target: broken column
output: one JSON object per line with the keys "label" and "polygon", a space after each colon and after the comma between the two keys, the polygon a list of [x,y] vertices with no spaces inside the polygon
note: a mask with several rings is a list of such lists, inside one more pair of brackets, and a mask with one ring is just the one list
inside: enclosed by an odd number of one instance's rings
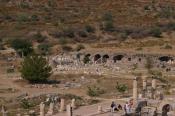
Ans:
{"label": "broken column", "polygon": [[133,81],[133,99],[135,103],[137,100],[138,95],[137,94],[137,77],[135,77]]}
{"label": "broken column", "polygon": [[65,106],[64,101],[64,99],[61,99],[60,106],[60,110],[58,111],[63,112],[65,108],[64,104]]}
{"label": "broken column", "polygon": [[70,104],[66,106],[66,108],[67,116],[73,116],[73,113],[71,105]]}
{"label": "broken column", "polygon": [[143,90],[146,90],[147,88],[147,82],[146,77],[143,77]]}
{"label": "broken column", "polygon": [[71,106],[74,110],[76,106],[75,105],[75,99],[72,99],[71,104]]}
{"label": "broken column", "polygon": [[154,77],[152,80],[152,87],[155,91],[156,87],[156,79]]}
{"label": "broken column", "polygon": [[143,92],[142,97],[145,97],[146,95],[147,85],[147,81],[145,76],[142,78],[143,82]]}
{"label": "broken column", "polygon": [[44,110],[45,108],[45,104],[42,102],[41,101],[40,108],[40,116],[45,116]]}
{"label": "broken column", "polygon": [[49,108],[48,112],[46,113],[49,115],[53,115],[54,107],[54,103],[51,102]]}
{"label": "broken column", "polygon": [[152,80],[152,89],[151,94],[153,95],[151,95],[153,99],[155,99],[155,95],[156,85],[156,79],[154,77]]}
{"label": "broken column", "polygon": [[101,113],[102,113],[102,106],[98,106],[98,111],[96,112]]}
{"label": "broken column", "polygon": [[7,116],[7,111],[6,111],[4,106],[2,106],[1,113],[2,111],[2,116]]}

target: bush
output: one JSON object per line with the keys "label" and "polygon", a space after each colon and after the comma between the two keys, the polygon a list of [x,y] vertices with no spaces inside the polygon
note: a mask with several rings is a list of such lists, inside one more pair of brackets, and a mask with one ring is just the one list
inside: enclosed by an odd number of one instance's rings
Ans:
{"label": "bush", "polygon": [[29,4],[26,2],[21,2],[20,5],[20,7],[24,9],[28,9],[29,8]]}
{"label": "bush", "polygon": [[34,35],[34,39],[39,43],[44,42],[44,40],[47,38],[44,36],[39,32],[36,32],[38,33]]}
{"label": "bush", "polygon": [[162,33],[160,29],[161,28],[156,27],[152,29],[151,29],[150,33],[153,37],[157,37],[160,38]]}
{"label": "bush", "polygon": [[85,49],[84,45],[80,44],[76,47],[76,51],[81,51],[79,50]]}
{"label": "bush", "polygon": [[106,31],[110,31],[108,32],[114,31],[113,21],[112,23],[112,21],[108,21],[104,23],[104,30]]}
{"label": "bush", "polygon": [[80,31],[78,32],[79,36],[84,38],[87,37],[87,33],[83,31]]}
{"label": "bush", "polygon": [[33,55],[31,56],[29,56],[25,57],[24,61],[22,63],[21,75],[23,79],[25,79],[32,83],[37,83],[46,82],[49,77],[51,74],[51,70],[52,70],[45,58],[41,57],[42,56]]}
{"label": "bush", "polygon": [[100,95],[105,93],[105,91],[104,90],[99,88],[100,87],[94,86],[90,87],[89,85],[87,92],[88,95],[92,97],[96,97]]}
{"label": "bush", "polygon": [[116,87],[116,88],[118,91],[118,92],[122,93],[122,94],[128,90],[128,89],[127,85],[123,84],[118,84],[118,81]]}
{"label": "bush", "polygon": [[29,14],[21,13],[23,14],[19,14],[17,18],[18,22],[25,22],[30,21],[30,19],[28,15]]}
{"label": "bush", "polygon": [[14,39],[13,41],[12,39],[11,46],[11,47],[15,49],[21,57],[22,56],[24,56],[22,55],[26,56],[31,53],[33,52],[33,50],[31,42],[23,39]]}
{"label": "bush", "polygon": [[62,38],[64,37],[60,38],[59,39],[59,43],[62,45],[64,45],[68,43],[66,38]]}
{"label": "bush", "polygon": [[164,48],[165,49],[173,49],[173,47],[171,45],[167,44],[166,44]]}
{"label": "bush", "polygon": [[21,107],[25,109],[29,109],[29,108],[33,107],[33,104],[32,104],[28,101],[24,99],[24,100],[21,101]]}
{"label": "bush", "polygon": [[94,33],[95,31],[95,27],[94,29],[91,25],[87,25],[86,24],[85,29],[88,33]]}
{"label": "bush", "polygon": [[74,30],[72,28],[68,28],[63,30],[64,36],[66,36],[70,38],[74,38],[75,37]]}
{"label": "bush", "polygon": [[48,54],[50,46],[48,44],[44,43],[39,45],[38,46],[39,51],[40,50],[42,55],[44,55]]}
{"label": "bush", "polygon": [[36,15],[32,15],[31,18],[32,21],[39,21],[39,17]]}
{"label": "bush", "polygon": [[103,18],[104,21],[112,21],[113,19],[113,17],[111,13],[109,12],[108,12],[104,14],[102,18]]}
{"label": "bush", "polygon": [[63,47],[62,45],[62,50],[66,52],[69,52],[73,50],[73,48],[69,46],[64,45]]}

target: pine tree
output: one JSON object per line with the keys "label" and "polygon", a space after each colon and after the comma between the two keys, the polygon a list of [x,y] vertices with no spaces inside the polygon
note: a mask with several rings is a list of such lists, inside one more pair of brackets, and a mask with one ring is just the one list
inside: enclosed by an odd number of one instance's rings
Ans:
{"label": "pine tree", "polygon": [[29,56],[25,57],[24,62],[23,60],[21,72],[22,78],[27,80],[31,83],[39,83],[46,82],[49,77],[51,74],[51,70],[52,70],[45,58],[41,57],[42,56],[32,55],[33,56]]}

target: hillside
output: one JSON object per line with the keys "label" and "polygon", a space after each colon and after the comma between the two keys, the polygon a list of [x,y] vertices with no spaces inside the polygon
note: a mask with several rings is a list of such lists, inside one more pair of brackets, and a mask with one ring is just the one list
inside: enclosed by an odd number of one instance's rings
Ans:
{"label": "hillside", "polygon": [[38,33],[42,36],[45,36],[46,38],[45,42],[53,44],[62,43],[80,43],[98,42],[102,42],[117,41],[124,41],[130,38],[135,39],[139,39],[151,36],[158,38],[162,38],[162,32],[170,32],[175,30],[175,0],[110,0],[0,0],[0,36],[1,42],[4,45],[5,42],[15,38],[19,38],[31,40],[33,41],[34,35]]}

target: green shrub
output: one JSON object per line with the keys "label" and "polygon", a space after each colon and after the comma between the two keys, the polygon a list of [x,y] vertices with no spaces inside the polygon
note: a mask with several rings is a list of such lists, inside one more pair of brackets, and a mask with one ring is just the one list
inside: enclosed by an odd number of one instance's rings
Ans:
{"label": "green shrub", "polygon": [[18,22],[25,22],[30,21],[30,19],[29,15],[25,13],[20,13],[22,14],[18,14],[17,19]]}
{"label": "green shrub", "polygon": [[166,44],[164,48],[165,49],[173,49],[173,47],[171,45],[167,44]]}
{"label": "green shrub", "polygon": [[79,36],[84,38],[87,37],[87,33],[83,31],[80,31],[78,32]]}
{"label": "green shrub", "polygon": [[24,56],[22,55],[26,56],[31,53],[33,52],[32,43],[29,41],[22,39],[14,39],[14,41],[13,39],[11,43],[10,43],[12,48],[13,48],[17,51],[20,56]]}
{"label": "green shrub", "polygon": [[94,29],[91,25],[87,25],[86,24],[85,29],[88,33],[94,33],[95,31],[95,27]]}
{"label": "green shrub", "polygon": [[39,17],[36,15],[32,15],[31,18],[32,21],[39,21]]}
{"label": "green shrub", "polygon": [[110,31],[108,32],[114,31],[114,26],[112,21],[106,21],[108,22],[104,22],[104,30],[106,31]]}
{"label": "green shrub", "polygon": [[124,93],[128,90],[128,89],[127,85],[123,84],[119,84],[117,81],[116,89],[119,90],[117,91],[123,94]]}
{"label": "green shrub", "polygon": [[33,107],[33,104],[29,102],[29,101],[24,99],[24,100],[21,101],[21,107],[25,109],[29,109],[29,108]]}
{"label": "green shrub", "polygon": [[157,37],[160,38],[162,33],[163,32],[159,29],[161,28],[155,27],[151,29],[150,33],[153,37]]}
{"label": "green shrub", "polygon": [[89,85],[87,92],[88,95],[92,97],[95,97],[105,93],[105,91],[104,90],[99,88],[100,87],[95,86],[91,86],[91,88]]}
{"label": "green shrub", "polygon": [[74,38],[75,37],[74,30],[72,28],[68,28],[63,30],[64,36],[66,36],[70,38]]}
{"label": "green shrub", "polygon": [[77,44],[76,51],[81,51],[79,50],[85,49],[85,46],[81,44],[79,44],[78,46]]}
{"label": "green shrub", "polygon": [[38,49],[39,49],[42,55],[44,55],[48,54],[50,46],[48,44],[44,43],[39,45],[38,44]]}
{"label": "green shrub", "polygon": [[70,46],[63,45],[62,48],[63,51],[68,52],[72,51],[74,49]]}
{"label": "green shrub", "polygon": [[104,21],[112,21],[113,19],[113,17],[111,13],[109,12],[108,12],[104,14],[102,18]]}
{"label": "green shrub", "polygon": [[34,35],[34,39],[39,43],[44,42],[44,41],[46,38],[46,36],[43,36],[40,32],[36,32],[38,33]]}
{"label": "green shrub", "polygon": [[59,38],[59,44],[64,45],[68,43],[66,38],[61,37],[63,38]]}
{"label": "green shrub", "polygon": [[22,2],[18,5],[20,5],[20,8],[27,9],[30,7],[28,3],[26,2]]}

